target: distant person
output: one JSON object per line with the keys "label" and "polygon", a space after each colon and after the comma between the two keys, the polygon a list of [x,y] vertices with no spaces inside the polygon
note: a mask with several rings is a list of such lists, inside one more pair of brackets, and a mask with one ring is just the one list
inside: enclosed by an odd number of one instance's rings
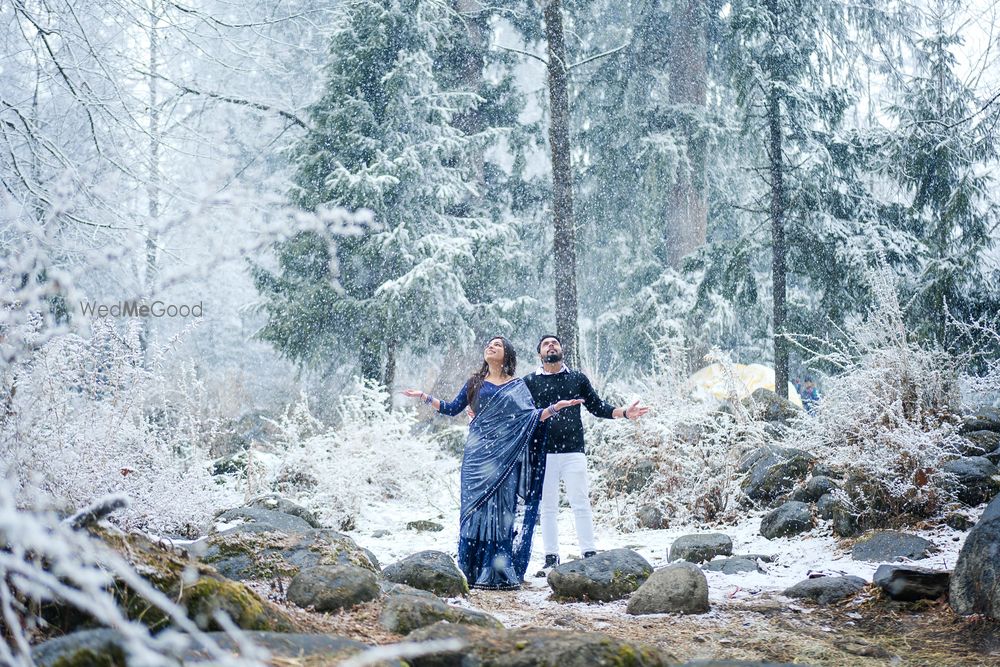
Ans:
{"label": "distant person", "polygon": [[800,393],[800,397],[804,408],[808,414],[813,414],[819,399],[818,390],[811,377],[806,377]]}
{"label": "distant person", "polygon": [[[546,463],[541,504],[541,524],[545,557],[544,569],[551,568],[559,563],[559,551],[557,518],[559,502],[559,483],[564,480],[568,499],[574,513],[576,532],[580,550],[584,558],[595,555],[596,551],[585,454],[581,410],[575,405],[555,416],[547,426],[546,439]],[[564,365],[560,339],[552,334],[540,338],[537,349],[542,366],[523,378],[536,404],[545,405],[569,399],[582,404],[595,416],[608,419],[619,418],[636,419],[646,414],[650,408],[639,406],[638,401],[627,407],[615,407],[601,400],[585,374]]]}
{"label": "distant person", "polygon": [[491,339],[484,349],[482,367],[474,373],[451,402],[445,402],[416,389],[405,389],[404,396],[421,399],[443,415],[455,416],[470,406],[475,416],[470,424],[461,466],[461,500],[458,563],[472,588],[513,590],[520,588],[530,557],[532,537],[541,497],[545,460],[541,446],[543,434],[536,435],[540,423],[554,417],[560,410],[578,405],[583,400],[556,400],[537,410],[526,384],[516,376],[516,353],[510,342],[499,336]]}

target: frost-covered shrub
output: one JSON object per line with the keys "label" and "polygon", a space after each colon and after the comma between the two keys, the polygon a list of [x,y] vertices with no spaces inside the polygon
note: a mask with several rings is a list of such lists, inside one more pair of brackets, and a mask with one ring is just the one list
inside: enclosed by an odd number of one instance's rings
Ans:
{"label": "frost-covered shrub", "polygon": [[21,503],[40,496],[57,509],[77,508],[107,494],[122,493],[133,499],[129,508],[111,519],[125,528],[140,528],[159,533],[186,534],[202,532],[215,511],[232,503],[233,492],[210,477],[203,445],[216,424],[202,409],[204,396],[193,374],[171,381],[157,373],[156,353],[148,371],[144,366],[137,322],[131,321],[120,333],[110,320],[96,320],[89,338],[68,334],[53,338],[13,368],[14,390],[9,412],[0,424],[0,459]]}
{"label": "frost-covered shrub", "polygon": [[[614,420],[595,420],[587,427],[588,459],[595,472],[592,484],[592,497],[597,518],[624,530],[727,519],[735,509],[739,489],[735,479],[734,469],[741,456],[764,443],[764,426],[751,420],[738,401],[727,402],[728,409],[720,411],[718,401],[695,398],[687,384],[688,371],[678,360],[681,354],[658,354],[654,373],[646,379],[620,389],[620,393],[637,394],[652,410],[638,421]],[[648,517],[651,512],[661,520],[650,526]],[[714,360],[727,364],[727,360],[717,353]]]}
{"label": "frost-covered shrub", "polygon": [[[33,665],[30,652],[32,643],[52,633],[39,613],[42,604],[59,603],[84,613],[100,625],[117,630],[122,636],[131,665],[174,665],[195,639],[212,659],[212,664],[251,667],[265,664],[262,654],[225,618],[216,618],[243,649],[243,657],[234,657],[230,651],[221,649],[214,639],[199,630],[182,609],[148,583],[117,553],[84,531],[74,530],[51,513],[19,510],[10,489],[0,483],[0,574],[0,636],[0,664],[21,667]],[[113,590],[116,580],[124,583],[170,619],[171,627],[153,637],[148,627],[137,621],[130,621],[117,603]]]}
{"label": "frost-covered shrub", "polygon": [[789,436],[790,440],[812,442],[818,454],[847,473],[843,492],[861,527],[878,527],[931,516],[951,499],[940,465],[958,454],[957,413],[961,410],[960,377],[969,360],[967,356],[949,353],[930,341],[920,341],[907,330],[892,275],[882,270],[869,275],[874,301],[868,316],[846,332],[845,340],[830,352],[815,357],[839,369],[839,373],[826,379],[824,392],[813,419],[799,421]]}
{"label": "frost-covered shrub", "polygon": [[305,396],[277,422],[280,430],[280,460],[269,475],[270,488],[294,499],[315,512],[324,524],[349,531],[390,504],[415,512],[434,510],[438,499],[453,489],[457,461],[444,453],[432,436],[416,435],[418,423],[415,410],[402,408],[389,410],[389,395],[379,383],[359,382],[355,390],[342,396],[336,409],[341,422],[334,428],[326,428],[312,416]]}

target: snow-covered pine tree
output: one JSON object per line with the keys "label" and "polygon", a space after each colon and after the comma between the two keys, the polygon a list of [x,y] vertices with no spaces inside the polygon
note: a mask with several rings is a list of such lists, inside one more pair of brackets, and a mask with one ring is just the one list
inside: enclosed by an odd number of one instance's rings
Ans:
{"label": "snow-covered pine tree", "polygon": [[308,366],[343,365],[343,355],[357,355],[362,376],[392,385],[396,355],[403,347],[420,351],[434,344],[468,341],[474,334],[469,325],[475,307],[466,291],[466,279],[491,268],[475,263],[476,240],[494,233],[477,200],[476,146],[489,138],[485,133],[466,134],[454,122],[481,100],[474,92],[443,90],[434,69],[434,54],[449,27],[450,4],[439,0],[353,0],[342,5],[339,28],[332,37],[325,93],[309,110],[310,129],[291,154],[296,169],[291,197],[298,205],[313,210],[331,206],[373,210],[375,224],[363,234],[352,237],[325,237],[312,232],[303,232],[277,245],[278,272],[254,264],[252,271],[269,321],[258,334],[292,360]]}
{"label": "snow-covered pine tree", "polygon": [[949,0],[938,0],[927,12],[928,33],[915,42],[913,50],[916,71],[903,82],[897,102],[888,109],[898,123],[889,143],[883,169],[905,189],[905,225],[918,241],[919,265],[911,289],[915,296],[911,314],[914,330],[946,344],[948,312],[961,321],[971,321],[1000,310],[997,274],[983,261],[996,241],[990,229],[996,225],[1000,210],[990,194],[995,182],[991,172],[998,160],[996,117],[980,113],[983,105],[972,86],[958,76],[956,52],[965,41],[954,25],[960,21],[960,4]]}
{"label": "snow-covered pine tree", "polygon": [[[727,53],[731,78],[755,170],[763,187],[752,207],[766,213],[770,231],[771,279],[773,358],[779,395],[786,393],[789,367],[789,296],[802,293],[811,303],[824,302],[828,309],[818,319],[860,306],[851,303],[850,292],[843,289],[859,282],[836,269],[844,267],[864,268],[866,261],[850,248],[852,241],[861,240],[860,248],[880,250],[879,228],[867,228],[866,221],[878,204],[871,202],[857,169],[862,162],[852,152],[858,149],[841,125],[859,84],[859,73],[865,68],[865,45],[892,42],[892,34],[901,28],[906,14],[891,14],[891,7],[872,2],[850,5],[833,0],[740,0],[731,5]],[[817,248],[839,261],[825,266]],[[806,276],[793,292],[792,274]]]}

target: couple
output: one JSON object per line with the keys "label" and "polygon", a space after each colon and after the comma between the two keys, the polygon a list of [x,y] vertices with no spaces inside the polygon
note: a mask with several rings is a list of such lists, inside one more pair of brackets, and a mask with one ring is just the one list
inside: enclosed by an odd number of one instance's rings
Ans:
{"label": "couple", "polygon": [[537,348],[542,366],[522,379],[516,378],[516,352],[508,340],[499,336],[491,339],[484,350],[482,367],[468,380],[452,402],[442,401],[419,390],[404,390],[406,396],[423,400],[443,415],[456,416],[469,407],[474,415],[465,446],[461,471],[461,501],[458,563],[473,588],[511,590],[519,588],[530,560],[532,534],[540,507],[547,568],[558,563],[557,511],[560,478],[566,482],[569,499],[575,515],[577,534],[584,557],[596,554],[587,482],[580,403],[596,416],[606,418],[638,418],[649,410],[635,403],[628,408],[611,406],[600,399],[583,373],[568,369],[562,361],[561,343],[555,335],[542,336]]}

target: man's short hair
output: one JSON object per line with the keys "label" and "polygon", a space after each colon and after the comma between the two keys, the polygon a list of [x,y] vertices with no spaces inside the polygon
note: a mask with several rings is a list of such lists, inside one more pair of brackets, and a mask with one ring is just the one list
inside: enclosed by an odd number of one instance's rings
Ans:
{"label": "man's short hair", "polygon": [[561,344],[561,340],[555,335],[551,334],[547,334],[542,336],[539,340],[536,348],[536,352],[540,352],[541,345],[543,341],[550,338],[554,339]]}

